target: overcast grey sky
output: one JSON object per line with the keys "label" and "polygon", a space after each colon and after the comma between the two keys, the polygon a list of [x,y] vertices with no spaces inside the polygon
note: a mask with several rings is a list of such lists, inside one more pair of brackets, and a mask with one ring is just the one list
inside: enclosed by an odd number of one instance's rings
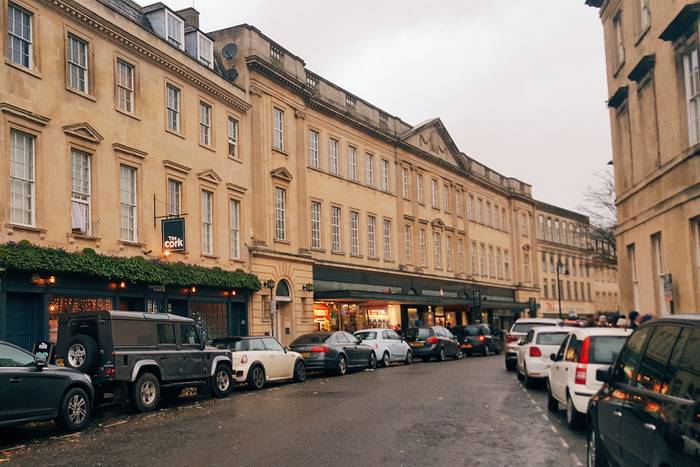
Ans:
{"label": "overcast grey sky", "polygon": [[[596,9],[585,6],[584,0],[356,0],[350,1],[308,0],[195,0],[195,7],[201,12],[201,28],[207,31],[242,23],[251,24],[292,52],[303,58],[309,69],[413,125],[433,117],[441,117],[461,151],[502,173],[532,184],[535,198],[574,210],[583,203],[582,191],[595,180],[592,174],[605,168],[605,163],[612,158],[608,114],[605,106],[606,92],[602,30]],[[193,0],[162,0],[175,10],[193,5]]]}

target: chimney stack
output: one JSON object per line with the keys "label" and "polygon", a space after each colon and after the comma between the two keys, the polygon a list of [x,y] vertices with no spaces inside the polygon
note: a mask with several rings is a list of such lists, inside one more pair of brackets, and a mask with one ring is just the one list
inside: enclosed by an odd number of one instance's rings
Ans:
{"label": "chimney stack", "polygon": [[176,13],[184,20],[185,24],[185,28],[191,27],[192,28],[199,29],[199,18],[200,14],[197,10],[191,7],[177,11]]}

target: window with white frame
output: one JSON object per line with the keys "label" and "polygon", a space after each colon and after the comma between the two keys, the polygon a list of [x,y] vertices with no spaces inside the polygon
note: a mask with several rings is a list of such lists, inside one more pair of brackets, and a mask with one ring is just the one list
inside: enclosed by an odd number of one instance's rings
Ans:
{"label": "window with white frame", "polygon": [[624,40],[622,26],[622,12],[618,12],[613,19],[613,38],[615,41],[615,53],[616,63],[619,67],[625,60],[625,55]]}
{"label": "window with white frame", "polygon": [[367,153],[365,156],[365,181],[366,185],[370,186],[374,186],[374,155]]}
{"label": "window with white frame", "polygon": [[474,219],[474,196],[470,194],[467,199],[467,217],[469,221],[473,221]]}
{"label": "window with white frame", "polygon": [[426,241],[426,230],[421,228],[419,231],[419,241],[420,263],[421,266],[425,266],[427,262]]}
{"label": "window with white frame", "polygon": [[444,184],[443,189],[443,205],[444,211],[445,213],[449,213],[451,208],[450,203],[450,188],[448,184]]}
{"label": "window with white frame", "polygon": [[137,242],[137,169],[128,165],[120,164],[120,212],[121,216],[120,229],[120,239],[129,242]]}
{"label": "window with white frame", "polygon": [[487,267],[487,260],[486,245],[482,243],[480,246],[480,274],[483,278],[488,276]]}
{"label": "window with white frame", "polygon": [[402,179],[402,194],[404,198],[409,198],[409,169],[404,167],[401,169]]}
{"label": "window with white frame", "polygon": [[75,149],[71,149],[71,176],[72,180],[71,199],[71,205],[72,231],[86,234],[90,234],[91,218],[91,158],[90,154]]}
{"label": "window with white frame", "polygon": [[213,193],[206,190],[201,190],[201,231],[202,253],[210,255],[213,254]]}
{"label": "window with white frame", "polygon": [[477,244],[476,240],[471,242],[470,261],[470,270],[471,274],[475,276],[478,275],[478,257]]}
{"label": "window with white frame", "polygon": [[237,159],[238,155],[238,145],[239,125],[238,120],[232,117],[228,117],[228,129],[227,133],[228,149],[228,155]]}
{"label": "window with white frame", "polygon": [[168,42],[181,49],[184,49],[184,21],[180,18],[171,12],[166,10],[166,38]]}
{"label": "window with white frame", "polygon": [[381,181],[381,191],[389,191],[389,161],[385,160],[386,159],[381,159],[380,171]]}
{"label": "window with white frame", "polygon": [[482,199],[478,197],[477,202],[477,214],[476,212],[477,219],[476,219],[478,223],[483,223],[484,221],[484,204]]}
{"label": "window with white frame", "polygon": [[341,208],[336,206],[331,206],[331,250],[335,252],[341,252]]}
{"label": "window with white frame", "polygon": [[442,269],[442,249],[441,232],[433,232],[434,260],[434,269]]}
{"label": "window with white frame", "polygon": [[121,59],[117,59],[116,66],[117,108],[122,111],[128,113],[134,113],[135,109],[134,101],[135,83],[135,66]]}
{"label": "window with white frame", "polygon": [[493,246],[489,246],[488,251],[488,271],[489,277],[493,277],[492,278],[496,277],[494,248]]}
{"label": "window with white frame", "polygon": [[178,133],[180,132],[180,112],[181,90],[172,84],[167,84],[166,88],[167,100],[166,106],[167,120],[167,126],[168,130]]}
{"label": "window with white frame", "polygon": [[537,238],[541,240],[545,240],[545,228],[544,217],[541,215],[538,216],[538,221]]}
{"label": "window with white frame", "polygon": [[197,35],[198,39],[198,57],[199,61],[209,68],[213,68],[214,65],[213,60],[213,44],[211,40],[202,34],[201,33]]}
{"label": "window with white frame", "polygon": [[423,175],[421,174],[417,174],[416,177],[416,181],[417,199],[419,204],[423,204],[425,203],[424,196],[424,192]]}
{"label": "window with white frame", "polygon": [[511,279],[510,268],[510,256],[508,250],[504,250],[504,274],[505,280],[509,280]]}
{"label": "window with white frame", "polygon": [[313,130],[309,130],[309,166],[315,168],[320,168],[319,151],[319,133]]}
{"label": "window with white frame", "polygon": [[456,213],[458,217],[462,217],[462,197],[463,195],[461,191],[457,190],[455,192],[455,213]]}
{"label": "window with white frame", "polygon": [[655,277],[657,293],[658,295],[660,315],[665,315],[669,314],[669,305],[665,297],[664,284],[664,280],[665,266],[663,252],[661,232],[651,235],[651,244],[653,273]]}
{"label": "window with white frame", "polygon": [[694,145],[700,141],[700,72],[698,60],[698,46],[694,46],[682,55],[686,94],[688,126],[689,144]]}
{"label": "window with white frame", "polygon": [[200,144],[207,146],[211,146],[212,142],[212,107],[204,102],[200,102],[199,108],[200,120]]}
{"label": "window with white frame", "polygon": [[240,242],[240,201],[235,199],[230,199],[230,245],[231,259],[240,259],[241,255]]}
{"label": "window with white frame", "polygon": [[280,150],[284,150],[284,112],[276,107],[273,110],[273,148]]}
{"label": "window with white frame", "polygon": [[522,235],[526,237],[529,237],[530,233],[530,214],[528,213],[523,213],[525,212],[521,213],[522,231]]}
{"label": "window with white frame", "polygon": [[640,33],[642,33],[650,27],[651,23],[651,19],[650,0],[639,0],[640,13],[639,17],[640,25]]}
{"label": "window with white frame", "polygon": [[68,34],[68,43],[67,58],[69,87],[74,90],[84,93],[89,91],[89,60],[88,51],[89,47],[88,42],[72,34]]}
{"label": "window with white frame", "polygon": [[526,282],[530,282],[530,257],[529,253],[524,253],[523,258],[523,273],[524,281]]}
{"label": "window with white frame", "polygon": [[316,201],[311,201],[311,247],[317,249],[321,249],[321,203]]}
{"label": "window with white frame", "polygon": [[338,160],[339,142],[335,139],[330,138],[329,143],[329,172],[333,174],[338,174]]}
{"label": "window with white frame", "polygon": [[496,261],[497,275],[497,279],[502,280],[503,280],[503,268],[502,255],[502,251],[499,247],[496,250]]}
{"label": "window with white frame", "polygon": [[508,225],[507,212],[506,208],[502,208],[501,213],[501,228],[502,230],[507,232],[508,230]]}
{"label": "window with white frame", "polygon": [[448,236],[447,235],[445,244],[446,250],[446,267],[447,271],[452,271],[453,269],[453,250],[452,241],[453,243],[452,237]]}
{"label": "window with white frame", "polygon": [[286,190],[279,187],[275,187],[275,238],[278,240],[286,240]]}
{"label": "window with white frame", "polygon": [[489,226],[490,228],[492,225],[492,216],[491,203],[490,201],[486,201],[485,213],[485,217],[484,221],[485,225]]}
{"label": "window with white frame", "polygon": [[368,244],[367,246],[368,250],[368,257],[372,258],[376,258],[376,217],[369,214],[367,222]]}
{"label": "window with white frame", "polygon": [[458,250],[457,255],[458,253],[458,261],[459,271],[463,273],[464,271],[465,273],[465,269],[466,263],[465,265],[464,247],[464,243],[463,239],[459,239],[458,242],[457,246]]}
{"label": "window with white frame", "polygon": [[355,211],[351,211],[350,214],[351,253],[353,255],[360,255],[359,230],[359,212]]}
{"label": "window with white frame", "polygon": [[493,227],[497,229],[499,229],[501,225],[500,212],[500,208],[495,203],[493,206]]}
{"label": "window with white frame", "polygon": [[348,177],[350,180],[357,181],[357,149],[352,146],[348,146]]}
{"label": "window with white frame", "polygon": [[33,15],[26,10],[12,3],[9,3],[7,19],[8,39],[7,51],[9,61],[29,69],[33,67],[33,46],[32,42],[33,30]]}
{"label": "window with white frame", "polygon": [[438,182],[436,179],[432,179],[431,182],[431,206],[434,208],[439,208],[438,193]]}
{"label": "window with white frame", "polygon": [[412,227],[409,223],[404,226],[404,260],[406,264],[412,264]]}
{"label": "window with white frame", "polygon": [[167,216],[178,217],[182,214],[182,182],[172,179],[168,179],[167,184]]}
{"label": "window with white frame", "polygon": [[35,159],[36,137],[32,135],[12,129],[10,135],[10,223],[32,227],[35,223]]}
{"label": "window with white frame", "polygon": [[385,260],[392,260],[393,256],[392,252],[391,229],[391,221],[387,219],[383,219],[383,252]]}
{"label": "window with white frame", "polygon": [[546,223],[546,227],[547,227],[545,232],[547,241],[553,241],[554,234],[553,229],[553,225],[552,220],[551,218],[547,218]]}

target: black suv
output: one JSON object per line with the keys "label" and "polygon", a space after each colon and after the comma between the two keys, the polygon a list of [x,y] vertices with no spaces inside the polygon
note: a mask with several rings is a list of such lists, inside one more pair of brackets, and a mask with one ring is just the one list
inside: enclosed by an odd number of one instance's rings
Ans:
{"label": "black suv", "polygon": [[142,412],[154,410],[158,405],[161,395],[167,398],[176,398],[184,387],[206,387],[217,397],[225,397],[233,387],[231,351],[205,347],[192,319],[166,314],[159,314],[136,312],[102,311],[86,313],[66,313],[59,316],[56,356],[56,362],[91,375],[99,401],[106,394],[112,394],[116,397],[127,393],[134,407]]}
{"label": "black suv", "polygon": [[619,465],[680,466],[700,465],[700,315],[686,315],[658,319],[643,325],[630,336],[611,368],[597,370],[597,379],[605,383],[600,391],[589,401],[588,466]]}

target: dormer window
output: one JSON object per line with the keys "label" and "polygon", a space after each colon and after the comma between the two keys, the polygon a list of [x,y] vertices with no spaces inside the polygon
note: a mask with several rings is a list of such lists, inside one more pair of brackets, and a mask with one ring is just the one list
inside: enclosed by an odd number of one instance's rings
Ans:
{"label": "dormer window", "polygon": [[202,34],[198,34],[198,60],[209,68],[213,68],[213,46],[212,41]]}
{"label": "dormer window", "polygon": [[166,38],[168,42],[181,49],[184,49],[184,21],[174,14],[169,11],[166,11]]}

